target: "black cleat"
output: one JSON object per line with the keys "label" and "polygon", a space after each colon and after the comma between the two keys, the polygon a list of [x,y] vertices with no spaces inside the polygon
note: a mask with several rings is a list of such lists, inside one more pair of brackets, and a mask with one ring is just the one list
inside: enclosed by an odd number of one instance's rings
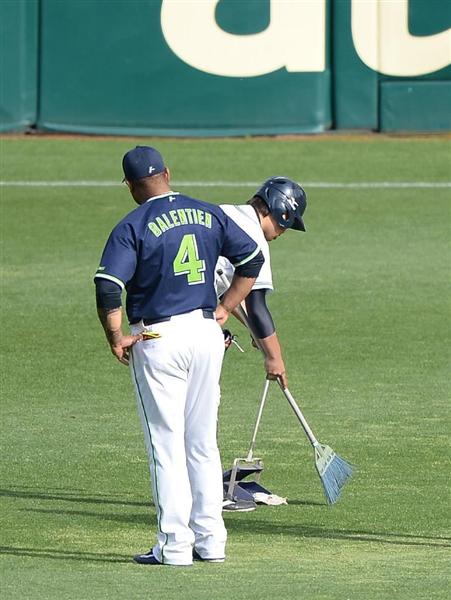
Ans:
{"label": "black cleat", "polygon": [[231,500],[226,498],[223,502],[222,510],[232,512],[249,512],[254,510],[258,507],[255,502],[251,500],[245,500],[237,499]]}

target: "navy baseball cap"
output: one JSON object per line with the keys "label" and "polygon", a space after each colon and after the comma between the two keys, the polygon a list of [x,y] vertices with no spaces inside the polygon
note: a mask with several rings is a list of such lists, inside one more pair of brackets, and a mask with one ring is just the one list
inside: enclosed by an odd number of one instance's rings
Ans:
{"label": "navy baseball cap", "polygon": [[158,174],[164,171],[165,167],[163,159],[160,153],[154,148],[146,146],[137,146],[125,154],[122,161],[124,175],[126,180],[133,181]]}

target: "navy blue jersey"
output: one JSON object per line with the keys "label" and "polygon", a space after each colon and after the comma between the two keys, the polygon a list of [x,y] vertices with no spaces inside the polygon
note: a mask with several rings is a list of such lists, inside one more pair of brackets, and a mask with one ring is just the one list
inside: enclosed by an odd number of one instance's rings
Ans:
{"label": "navy blue jersey", "polygon": [[103,278],[113,281],[127,291],[126,310],[130,324],[145,319],[158,319],[188,312],[199,308],[215,310],[217,303],[214,285],[215,266],[219,255],[226,256],[235,267],[251,260],[259,251],[257,244],[225,214],[220,207],[173,192],[154,197],[131,212],[112,230],[103,253],[100,266],[94,278]]}

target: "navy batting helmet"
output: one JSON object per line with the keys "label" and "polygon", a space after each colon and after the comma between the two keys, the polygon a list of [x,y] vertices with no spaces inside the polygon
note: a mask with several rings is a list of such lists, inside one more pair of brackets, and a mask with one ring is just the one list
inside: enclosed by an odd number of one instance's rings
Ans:
{"label": "navy batting helmet", "polygon": [[290,228],[301,231],[305,231],[305,226],[302,217],[307,205],[306,195],[302,187],[295,182],[285,177],[275,176],[265,181],[262,186],[254,195],[261,198],[268,207],[270,213],[274,218],[280,227],[285,229]]}

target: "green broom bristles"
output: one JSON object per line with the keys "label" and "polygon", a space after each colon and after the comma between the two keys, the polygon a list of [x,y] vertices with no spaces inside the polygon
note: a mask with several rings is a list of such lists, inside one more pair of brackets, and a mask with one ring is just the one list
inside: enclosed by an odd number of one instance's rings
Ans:
{"label": "green broom bristles", "polygon": [[333,504],[338,500],[343,486],[352,475],[353,469],[351,465],[341,457],[334,452],[330,447],[319,444],[315,446],[315,457],[316,467],[321,480],[328,504]]}

